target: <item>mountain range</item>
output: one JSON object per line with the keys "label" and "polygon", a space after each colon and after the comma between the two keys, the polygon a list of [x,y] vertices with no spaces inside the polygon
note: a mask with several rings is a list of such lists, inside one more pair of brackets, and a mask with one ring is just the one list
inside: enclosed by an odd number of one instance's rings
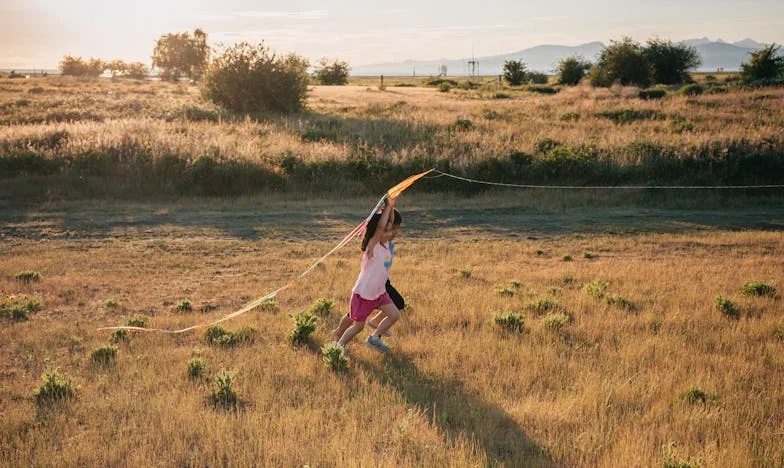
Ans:
{"label": "mountain range", "polygon": [[[541,45],[511,53],[474,58],[476,75],[496,75],[502,73],[504,62],[508,60],[523,60],[528,70],[548,73],[552,73],[562,59],[572,56],[577,56],[592,62],[596,61],[605,44],[597,41],[575,46],[553,45]],[[738,71],[742,62],[748,61],[749,53],[767,46],[751,39],[728,43],[720,39],[713,41],[707,38],[699,38],[676,42],[693,46],[703,61],[697,71],[707,72],[722,69],[726,71]],[[455,76],[470,75],[469,62],[472,58],[466,57],[457,59],[415,60],[352,66],[351,75],[375,75],[408,76],[415,74],[419,76],[438,75],[439,67],[446,66],[448,75]]]}

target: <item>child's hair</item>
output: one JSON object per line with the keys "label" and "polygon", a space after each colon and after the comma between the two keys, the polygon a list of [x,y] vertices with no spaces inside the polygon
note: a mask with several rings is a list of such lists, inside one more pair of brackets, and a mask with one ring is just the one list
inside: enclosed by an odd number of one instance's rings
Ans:
{"label": "child's hair", "polygon": [[[375,213],[368,222],[366,227],[361,245],[361,250],[364,252],[369,242],[376,230],[378,226],[379,221],[381,217],[381,213]],[[400,225],[402,222],[402,217],[398,211],[393,208],[392,219],[394,225]]]}

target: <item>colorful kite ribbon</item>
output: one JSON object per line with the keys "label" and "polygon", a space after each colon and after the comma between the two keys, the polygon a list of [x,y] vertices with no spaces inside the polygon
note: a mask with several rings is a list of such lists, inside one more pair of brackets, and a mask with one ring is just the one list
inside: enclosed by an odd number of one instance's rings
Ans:
{"label": "colorful kite ribbon", "polygon": [[122,329],[137,332],[153,332],[169,334],[178,334],[201,328],[208,327],[228,320],[243,314],[276,297],[279,293],[292,286],[295,282],[309,274],[313,269],[328,257],[347,244],[353,239],[361,235],[371,218],[381,207],[387,198],[392,199],[396,198],[417,181],[435,169],[432,169],[410,176],[387,191],[380,199],[367,217],[353,229],[337,244],[328,252],[312,264],[308,269],[285,285],[261,297],[255,299],[237,311],[212,321],[202,323],[178,330],[173,330],[157,328],[148,328],[129,326],[102,327],[97,330],[118,330]]}

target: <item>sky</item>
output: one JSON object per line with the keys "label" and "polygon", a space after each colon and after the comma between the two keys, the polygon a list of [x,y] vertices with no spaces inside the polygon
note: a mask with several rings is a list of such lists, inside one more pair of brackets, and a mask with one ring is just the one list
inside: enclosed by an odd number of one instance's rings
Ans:
{"label": "sky", "polygon": [[676,41],[701,37],[732,42],[748,38],[764,43],[784,43],[784,0],[617,1],[589,2],[582,0],[495,1],[491,0],[411,1],[376,2],[349,0],[290,1],[242,0],[0,0],[0,69],[55,69],[66,54],[84,58],[119,59],[149,63],[155,42],[162,34],[192,31],[198,27],[207,33],[209,45],[217,47],[241,41],[263,43],[277,53],[296,53],[316,62],[323,57],[348,61],[352,66],[408,60],[452,59],[504,54],[543,44],[576,45],[594,41],[608,42],[627,36],[642,43],[653,36]]}

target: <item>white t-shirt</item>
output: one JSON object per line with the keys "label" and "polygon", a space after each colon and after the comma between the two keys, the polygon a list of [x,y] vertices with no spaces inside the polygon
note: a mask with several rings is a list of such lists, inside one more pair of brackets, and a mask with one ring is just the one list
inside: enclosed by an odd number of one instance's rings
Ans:
{"label": "white t-shirt", "polygon": [[360,295],[363,299],[372,300],[376,299],[386,292],[385,284],[388,278],[388,270],[385,265],[391,265],[392,257],[392,252],[386,244],[379,243],[374,246],[373,254],[373,258],[369,258],[366,251],[362,254],[361,269],[356,282],[351,291]]}

